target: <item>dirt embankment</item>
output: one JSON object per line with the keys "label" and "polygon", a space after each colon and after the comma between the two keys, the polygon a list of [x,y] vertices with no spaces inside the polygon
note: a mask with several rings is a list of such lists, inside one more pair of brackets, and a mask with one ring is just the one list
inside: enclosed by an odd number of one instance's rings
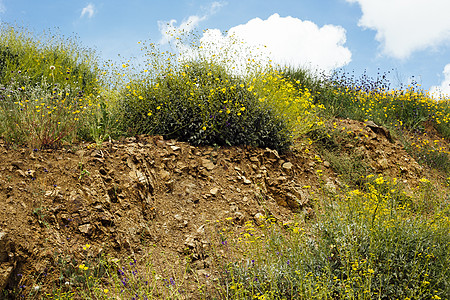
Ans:
{"label": "dirt embankment", "polygon": [[[279,222],[288,222],[293,216],[293,212],[301,210],[311,217],[314,213],[312,191],[318,190],[321,185],[332,190],[342,185],[329,162],[321,159],[309,145],[296,145],[291,153],[281,157],[276,151],[243,147],[224,148],[198,147],[158,137],[139,136],[119,142],[106,142],[101,146],[82,144],[59,150],[13,149],[0,142],[0,289],[32,288],[29,283],[39,275],[43,285],[63,280],[56,269],[58,257],[73,257],[81,260],[80,248],[89,243],[94,254],[107,253],[115,257],[144,257],[150,252],[165,252],[167,257],[154,262],[155,267],[163,269],[169,258],[190,254],[197,274],[208,275],[210,265],[207,252],[210,240],[204,230],[204,225],[211,220],[233,219],[237,228],[247,221],[256,221],[260,215],[271,215]],[[420,179],[422,169],[398,142],[394,141],[383,132],[356,121],[340,120],[337,127],[351,136],[354,141],[345,146],[345,151],[358,151],[370,161],[371,172],[380,172],[409,181]]]}

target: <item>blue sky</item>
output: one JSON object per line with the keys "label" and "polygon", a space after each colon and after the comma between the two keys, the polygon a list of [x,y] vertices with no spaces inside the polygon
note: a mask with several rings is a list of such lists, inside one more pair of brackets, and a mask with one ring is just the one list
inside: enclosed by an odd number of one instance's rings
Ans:
{"label": "blue sky", "polygon": [[175,32],[181,28],[198,32],[204,42],[226,41],[232,33],[252,46],[265,45],[264,55],[269,55],[275,62],[306,66],[331,71],[336,68],[342,68],[359,76],[366,70],[371,76],[391,70],[391,80],[393,84],[408,84],[412,76],[426,89],[439,87],[445,94],[450,94],[450,19],[447,15],[450,10],[450,0],[279,0],[275,1],[247,0],[208,1],[204,0],[52,0],[0,0],[0,21],[23,26],[38,33],[48,29],[66,36],[78,36],[84,46],[96,49],[102,58],[117,60],[117,53],[124,59],[141,55],[139,41],[165,42],[174,38],[167,31]]}

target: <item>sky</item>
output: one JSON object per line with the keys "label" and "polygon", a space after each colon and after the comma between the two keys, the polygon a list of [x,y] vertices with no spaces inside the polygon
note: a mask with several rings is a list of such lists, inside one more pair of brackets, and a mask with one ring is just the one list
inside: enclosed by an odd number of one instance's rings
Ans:
{"label": "sky", "polygon": [[[341,70],[360,76],[365,73],[373,77],[388,72],[392,86],[407,85],[415,80],[425,89],[450,95],[450,19],[448,15],[450,8],[450,0],[245,0],[86,0],[0,0],[0,22],[21,26],[37,33],[49,30],[68,37],[77,36],[83,46],[95,49],[101,58],[117,61],[142,55],[140,42],[145,41],[164,45],[171,42],[177,44],[180,31],[197,33],[203,46],[223,55],[237,51],[234,47],[250,48],[256,57],[267,57],[277,64],[308,68],[329,74],[335,70]],[[241,41],[236,44],[230,41]]]}

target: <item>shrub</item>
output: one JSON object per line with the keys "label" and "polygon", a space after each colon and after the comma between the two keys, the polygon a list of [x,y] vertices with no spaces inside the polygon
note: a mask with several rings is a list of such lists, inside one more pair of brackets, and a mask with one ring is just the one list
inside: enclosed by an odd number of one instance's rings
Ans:
{"label": "shrub", "polygon": [[259,147],[267,147],[283,151],[289,147],[293,137],[311,130],[319,120],[315,112],[318,108],[312,105],[309,92],[296,89],[274,71],[256,74],[251,77],[246,77],[230,74],[226,67],[212,60],[200,59],[164,67],[162,73],[150,74],[145,77],[133,80],[126,87],[123,101],[120,105],[123,109],[123,126],[131,134],[143,133],[163,135],[167,138],[174,138],[197,145],[249,145]]}
{"label": "shrub", "polygon": [[57,84],[62,87],[69,86],[73,89],[83,91],[85,95],[96,94],[99,86],[100,73],[97,63],[97,58],[93,50],[82,48],[79,44],[76,39],[65,39],[60,36],[48,33],[38,36],[25,29],[19,28],[3,24],[0,27],[0,84],[7,85],[14,81],[21,85],[29,84],[33,85],[38,84],[43,80],[49,83]]}

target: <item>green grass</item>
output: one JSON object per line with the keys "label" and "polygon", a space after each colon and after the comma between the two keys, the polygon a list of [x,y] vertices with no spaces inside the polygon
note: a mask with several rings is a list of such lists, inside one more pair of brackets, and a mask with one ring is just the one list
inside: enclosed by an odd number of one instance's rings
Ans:
{"label": "green grass", "polygon": [[[322,198],[321,212],[313,222],[306,223],[302,219],[286,228],[268,221],[260,234],[244,235],[243,240],[234,244],[229,241],[229,247],[244,247],[245,259],[241,262],[232,260],[222,265],[224,269],[222,280],[224,287],[221,294],[227,299],[445,299],[450,293],[450,258],[448,254],[450,249],[450,226],[448,208],[435,206],[431,210],[422,208],[423,195],[433,198],[438,196],[430,193],[430,189],[425,186],[419,187],[417,197],[406,197],[402,187],[396,180],[388,180],[380,176],[370,175],[362,190],[341,191],[340,197]],[[254,225],[248,224],[247,229]]]}

